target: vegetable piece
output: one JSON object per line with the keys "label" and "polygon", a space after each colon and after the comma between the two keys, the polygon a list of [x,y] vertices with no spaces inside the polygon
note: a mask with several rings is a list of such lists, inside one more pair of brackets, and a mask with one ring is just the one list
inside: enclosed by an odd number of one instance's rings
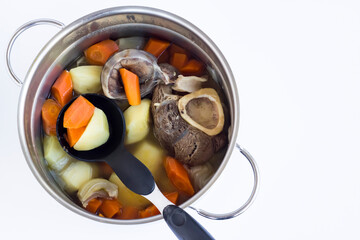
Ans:
{"label": "vegetable piece", "polygon": [[[154,216],[160,214],[160,212],[156,207],[156,206],[152,204],[145,209],[140,211],[139,212],[138,216],[141,218],[144,218]],[[176,204],[177,200],[179,195],[178,192],[171,192],[173,193],[168,193],[164,194],[167,199],[173,203]]]}
{"label": "vegetable piece", "polygon": [[171,44],[170,48],[169,46],[169,51],[172,56],[175,53],[180,53],[188,55],[190,54],[183,48],[175,44]]}
{"label": "vegetable piece", "polygon": [[142,37],[134,36],[136,37],[131,37],[121,38],[117,40],[116,41],[119,47],[119,51],[121,51],[127,49],[140,49],[140,50],[144,48],[146,41],[147,40],[143,37]]}
{"label": "vegetable piece", "polygon": [[62,171],[68,164],[70,164],[71,160],[70,156],[64,151],[59,142],[56,136],[51,136],[45,135],[44,137],[44,141],[43,145],[44,149],[44,157],[48,164],[50,168],[58,172]]}
{"label": "vegetable piece", "polygon": [[199,190],[203,188],[212,177],[214,175],[215,171],[215,170],[209,162],[206,163],[201,165],[195,166],[192,167],[188,169],[188,173],[195,190]]}
{"label": "vegetable piece", "polygon": [[187,62],[188,62],[188,58],[186,54],[180,53],[174,53],[171,58],[170,60],[170,64],[174,66],[174,67],[178,69],[182,69],[183,65],[184,67]]}
{"label": "vegetable piece", "polygon": [[118,193],[118,186],[105,179],[101,178],[96,178],[90,180],[82,185],[79,189],[77,195],[83,206],[85,207],[88,205],[89,201],[95,198],[108,198],[108,197],[112,198],[117,197]]}
{"label": "vegetable piece", "polygon": [[101,162],[99,163],[98,163],[100,168],[101,176],[103,176],[105,178],[109,178],[112,173],[113,173],[113,169],[105,162]]}
{"label": "vegetable piece", "polygon": [[181,69],[179,69],[182,74],[185,75],[192,75],[199,76],[203,74],[204,67],[202,63],[194,59],[190,59]]}
{"label": "vegetable piece", "polygon": [[117,196],[118,201],[122,203],[124,207],[127,206],[132,206],[141,209],[151,204],[147,199],[142,196],[135,193],[128,189],[121,181],[115,173],[114,173],[110,176],[109,181],[117,185],[118,187],[118,198]]}
{"label": "vegetable piece", "polygon": [[176,188],[181,191],[191,196],[194,194],[194,190],[192,186],[187,172],[183,165],[175,159],[169,156],[168,155],[165,159],[165,167],[167,175]]}
{"label": "vegetable piece", "polygon": [[71,76],[73,84],[74,91],[80,94],[91,93],[96,93],[100,91],[102,89],[100,77],[101,76],[102,68],[101,66],[78,66],[80,67],[72,68],[70,71]]}
{"label": "vegetable piece", "polygon": [[161,40],[153,38],[150,38],[147,43],[144,49],[144,51],[148,52],[155,56],[157,58],[169,47],[170,43],[166,41]]}
{"label": "vegetable piece", "polygon": [[102,204],[102,200],[95,198],[94,198],[90,200],[87,205],[85,209],[90,212],[92,213],[96,213],[101,205]]}
{"label": "vegetable piece", "polygon": [[122,207],[120,203],[119,203],[117,199],[104,199],[102,204],[101,205],[99,209],[100,211],[105,217],[110,218],[111,218],[120,211]]}
{"label": "vegetable piece", "polygon": [[68,103],[71,99],[73,95],[73,85],[70,73],[68,71],[64,70],[57,79],[53,85],[51,89],[51,93],[52,95],[61,106],[63,106]]}
{"label": "vegetable piece", "polygon": [[121,219],[134,219],[138,218],[139,209],[135,207],[129,206],[127,206],[122,208],[122,213],[117,215],[116,218]]}
{"label": "vegetable piece", "polygon": [[139,105],[135,106],[130,106],[124,113],[124,117],[126,125],[126,132],[124,144],[132,144],[138,142],[146,137],[149,132],[150,128],[150,110],[151,100],[147,99],[143,99]]}
{"label": "vegetable piece", "polygon": [[56,135],[56,124],[57,118],[61,109],[60,105],[52,99],[47,99],[44,103],[41,110],[43,127],[44,130],[47,135]]}
{"label": "vegetable piece", "polygon": [[86,126],[78,128],[67,128],[67,140],[71,148],[72,147],[73,147],[80,138],[84,132],[86,128]]}
{"label": "vegetable piece", "polygon": [[140,210],[139,213],[139,218],[145,218],[153,216],[160,214],[160,212],[156,207],[155,205],[151,205],[149,206],[143,210]]}
{"label": "vegetable piece", "polygon": [[63,171],[60,174],[60,176],[63,181],[65,185],[65,189],[70,193],[72,193],[78,190],[83,184],[87,182],[91,179],[96,175],[96,170],[94,165],[90,163],[86,162],[78,161],[74,161]]}
{"label": "vegetable piece", "polygon": [[107,142],[109,138],[110,134],[109,130],[109,126],[106,115],[105,114],[101,109],[97,108],[95,108],[94,113],[89,122],[84,132],[74,146],[74,149],[78,151],[86,151],[91,150],[100,146]]}
{"label": "vegetable piece", "polygon": [[165,153],[163,149],[156,140],[152,140],[150,137],[136,144],[132,147],[128,147],[129,151],[147,167],[150,171],[154,177],[154,179],[157,184],[162,191],[171,192],[176,190],[173,185],[170,181],[166,174],[165,169],[163,164],[165,156]]}
{"label": "vegetable piece", "polygon": [[64,115],[63,126],[66,128],[79,128],[87,126],[94,113],[95,107],[94,105],[85,98],[83,96],[79,96],[69,107],[66,111]]}
{"label": "vegetable piece", "polygon": [[205,76],[201,77],[193,76],[187,76],[179,75],[175,82],[174,86],[172,86],[172,89],[179,92],[186,92],[190,93],[201,89],[201,87],[202,83],[207,81],[207,77]]}
{"label": "vegetable piece", "polygon": [[120,73],[124,88],[126,96],[130,105],[138,105],[141,103],[141,99],[140,88],[139,79],[137,75],[131,72],[124,68],[119,69]]}
{"label": "vegetable piece", "polygon": [[108,39],[103,41],[102,41],[93,45],[84,51],[84,54],[87,60],[90,64],[99,65],[104,65],[110,56],[112,55],[119,50],[119,47],[115,41]]}

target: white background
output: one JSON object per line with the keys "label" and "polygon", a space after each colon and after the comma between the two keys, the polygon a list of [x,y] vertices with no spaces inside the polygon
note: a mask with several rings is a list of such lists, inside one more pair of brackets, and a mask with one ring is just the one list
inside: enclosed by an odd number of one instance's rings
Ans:
{"label": "white background", "polygon": [[[214,221],[202,218],[188,208],[190,213],[218,239],[359,239],[360,206],[360,126],[360,2],[342,0],[252,1],[196,1],[192,0],[172,1],[126,1],[60,0],[45,1],[36,0],[26,1],[13,0],[3,2],[0,11],[0,78],[2,86],[0,92],[0,147],[2,155],[0,159],[0,239],[7,239],[175,239],[163,221],[143,225],[129,226],[102,224],[77,215],[56,202],[38,183],[30,171],[22,154],[17,133],[17,106],[20,88],[13,84],[6,70],[5,49],[11,34],[22,24],[35,18],[51,18],[59,20],[67,24],[91,12],[109,7],[125,5],[142,5],[160,8],[177,14],[190,21],[200,28],[216,43],[227,59],[237,80],[241,104],[241,120],[238,142],[256,158],[261,172],[261,189],[254,204],[242,215],[234,219],[223,221]],[[210,211],[220,212],[229,211],[240,205],[250,192],[252,182],[249,165],[239,153],[234,153],[227,167],[213,188],[194,204]],[[15,46],[12,59],[15,70],[22,79],[31,62],[41,48],[57,30],[50,27],[38,27],[23,34]]]}

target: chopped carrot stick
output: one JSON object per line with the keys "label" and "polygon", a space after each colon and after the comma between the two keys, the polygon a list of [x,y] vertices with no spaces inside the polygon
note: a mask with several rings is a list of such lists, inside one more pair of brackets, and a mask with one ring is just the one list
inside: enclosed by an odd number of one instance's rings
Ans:
{"label": "chopped carrot stick", "polygon": [[90,120],[94,112],[95,108],[95,106],[82,96],[79,96],[69,107],[66,111],[64,115],[64,119],[63,126],[66,128],[78,128],[86,126]]}
{"label": "chopped carrot stick", "polygon": [[[156,207],[155,205],[151,204],[151,205],[146,208],[147,209],[140,210],[138,214],[139,218],[144,218],[154,216],[160,214],[160,212]],[[166,198],[174,204],[176,205],[179,194],[178,192],[173,192],[169,193],[166,193],[164,194]]]}
{"label": "chopped carrot stick", "polygon": [[164,194],[166,198],[174,204],[176,205],[177,203],[178,198],[179,194],[178,192],[173,192],[169,193],[166,193]]}
{"label": "chopped carrot stick", "polygon": [[52,95],[61,106],[63,106],[70,101],[73,95],[73,86],[71,76],[69,72],[65,70],[64,70],[57,79],[53,85],[51,89],[51,93]]}
{"label": "chopped carrot stick", "polygon": [[139,218],[145,218],[153,216],[160,214],[160,211],[154,206],[156,205],[151,205],[145,209],[139,211]]}
{"label": "chopped carrot stick", "polygon": [[121,219],[134,219],[138,218],[139,210],[138,208],[130,206],[127,206],[122,208],[122,213],[117,215],[116,218]]}
{"label": "chopped carrot stick", "polygon": [[130,71],[122,67],[119,71],[121,76],[126,96],[130,105],[139,105],[141,102],[140,85],[138,76]]}
{"label": "chopped carrot stick", "polygon": [[170,60],[170,64],[175,67],[175,68],[180,69],[188,62],[188,58],[186,54],[180,53],[174,53],[171,58]]}
{"label": "chopped carrot stick", "polygon": [[171,46],[169,48],[170,55],[173,55],[175,53],[180,53],[188,55],[188,52],[183,48],[175,44],[171,44]]}
{"label": "chopped carrot stick", "polygon": [[73,147],[80,138],[84,132],[86,128],[86,126],[78,128],[67,128],[67,139],[70,146],[71,147]]}
{"label": "chopped carrot stick", "polygon": [[116,200],[118,199],[104,199],[103,202],[100,207],[100,211],[105,217],[110,218],[111,218],[121,210],[121,204]]}
{"label": "chopped carrot stick", "polygon": [[110,56],[112,55],[119,50],[119,46],[117,45],[115,41],[108,39],[103,41],[102,41],[91,46],[87,49],[84,51],[85,57],[88,63],[96,65],[104,65]]}
{"label": "chopped carrot stick", "polygon": [[42,107],[42,112],[41,110],[42,115],[42,119],[43,127],[44,130],[47,135],[56,135],[56,124],[57,118],[61,109],[60,105],[54,100],[52,99],[47,99],[44,103]]}
{"label": "chopped carrot stick", "polygon": [[168,176],[170,180],[177,189],[191,196],[194,194],[194,189],[191,183],[187,172],[183,165],[175,159],[169,156],[168,155],[165,159],[165,168],[167,175]]}
{"label": "chopped carrot stick", "polygon": [[101,206],[102,202],[100,199],[94,198],[95,199],[91,199],[88,203],[85,209],[92,213],[96,213],[100,206]]}
{"label": "chopped carrot stick", "polygon": [[202,63],[194,59],[190,59],[180,70],[180,72],[185,75],[194,75],[199,76],[203,73],[204,67]]}
{"label": "chopped carrot stick", "polygon": [[170,44],[169,42],[161,40],[154,38],[150,38],[147,43],[144,49],[144,51],[148,52],[155,56],[157,58],[167,49]]}

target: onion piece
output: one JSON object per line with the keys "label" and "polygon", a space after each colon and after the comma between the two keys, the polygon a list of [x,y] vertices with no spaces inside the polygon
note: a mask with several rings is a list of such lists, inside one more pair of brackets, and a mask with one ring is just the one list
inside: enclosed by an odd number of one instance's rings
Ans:
{"label": "onion piece", "polygon": [[112,198],[117,197],[118,193],[118,186],[115,184],[105,179],[100,178],[96,178],[90,180],[81,186],[77,194],[78,197],[84,207],[86,207],[89,201],[94,198],[101,197],[107,197]]}
{"label": "onion piece", "polygon": [[131,37],[121,38],[117,40],[116,39],[116,43],[119,45],[119,51],[121,51],[127,49],[137,49],[141,50],[144,48],[146,41],[147,40],[143,37],[134,36],[136,37]]}

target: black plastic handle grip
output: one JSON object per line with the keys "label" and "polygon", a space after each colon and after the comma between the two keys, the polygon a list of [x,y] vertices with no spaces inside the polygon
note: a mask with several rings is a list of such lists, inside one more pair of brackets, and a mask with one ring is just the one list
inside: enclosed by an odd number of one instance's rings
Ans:
{"label": "black plastic handle grip", "polygon": [[193,218],[186,212],[182,209],[174,205],[169,205],[163,209],[163,216],[167,224],[177,237],[178,239],[183,240],[210,240],[214,239],[207,230],[206,230]]}

